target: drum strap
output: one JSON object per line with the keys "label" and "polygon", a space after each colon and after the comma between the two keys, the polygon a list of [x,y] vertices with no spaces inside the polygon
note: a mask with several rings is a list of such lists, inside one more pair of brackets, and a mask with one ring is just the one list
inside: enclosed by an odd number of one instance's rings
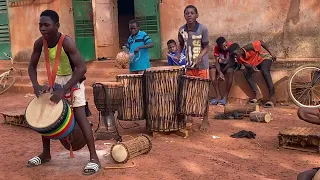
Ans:
{"label": "drum strap", "polygon": [[56,54],[55,60],[52,72],[51,73],[50,66],[49,55],[49,51],[47,42],[43,37],[43,44],[45,57],[46,67],[48,79],[49,87],[52,89],[55,81],[58,68],[60,60],[61,54],[62,46],[65,36],[64,34],[61,34],[58,44]]}
{"label": "drum strap", "polygon": [[[43,43],[45,58],[46,67],[48,79],[49,87],[52,88],[53,88],[57,73],[59,64],[60,62],[61,52],[63,43],[65,36],[66,35],[62,34],[61,35],[59,39],[56,54],[54,65],[52,71],[52,73],[50,68],[49,51],[47,42],[43,37]],[[65,139],[68,143],[70,147],[70,158],[74,158],[74,156],[72,146],[70,140],[70,135],[68,135]],[[72,98],[72,92],[73,88],[72,88],[70,94]]]}

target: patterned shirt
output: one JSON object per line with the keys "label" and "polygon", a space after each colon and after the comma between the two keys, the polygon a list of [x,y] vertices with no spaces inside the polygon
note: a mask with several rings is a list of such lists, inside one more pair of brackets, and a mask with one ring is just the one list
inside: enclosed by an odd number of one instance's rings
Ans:
{"label": "patterned shirt", "polygon": [[[140,49],[140,56],[138,52],[134,57],[134,61],[130,63],[129,67],[130,71],[141,71],[146,69],[150,67],[149,53],[148,49]],[[147,33],[143,31],[139,31],[137,35],[133,37],[132,34],[128,39],[128,48],[130,53],[134,53],[134,50],[138,47],[146,45],[152,42],[151,38],[147,35]]]}
{"label": "patterned shirt", "polygon": [[208,53],[207,53],[202,57],[201,62],[200,62],[198,67],[194,67],[195,63],[194,61],[199,55],[202,50],[203,50],[204,46],[209,44],[209,38],[208,31],[207,27],[197,22],[193,30],[188,30],[186,24],[181,27],[180,27],[178,36],[179,42],[183,44],[186,49],[187,62],[186,63],[186,68],[193,69],[198,69],[200,70],[209,69],[209,60]]}

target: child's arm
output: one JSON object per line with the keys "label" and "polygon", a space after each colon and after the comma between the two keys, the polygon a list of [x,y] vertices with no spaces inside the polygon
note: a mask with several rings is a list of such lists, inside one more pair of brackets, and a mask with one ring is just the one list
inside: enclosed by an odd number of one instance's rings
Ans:
{"label": "child's arm", "polygon": [[144,39],[144,45],[136,48],[134,51],[136,53],[138,53],[140,49],[146,49],[154,47],[154,46],[150,37],[146,34],[145,35],[143,39]]}
{"label": "child's arm", "polygon": [[232,56],[227,57],[229,58],[227,62],[227,65],[223,68],[225,69],[222,69],[223,74],[228,68],[229,68],[235,65],[236,60],[234,60],[236,59]]}
{"label": "child's arm", "polygon": [[179,31],[178,35],[178,39],[179,43],[177,56],[178,60],[180,58],[180,54],[181,54],[184,48],[185,43],[184,45],[184,40],[181,34],[180,33]]}
{"label": "child's arm", "polygon": [[168,61],[168,65],[171,66],[173,65],[173,61],[171,57],[170,58],[169,53],[167,53],[168,56],[167,57]]}
{"label": "child's arm", "polygon": [[28,70],[29,77],[32,83],[35,93],[36,96],[39,96],[41,89],[39,84],[37,80],[37,71],[36,71],[39,60],[41,55],[43,43],[42,42],[42,38],[39,38],[39,39],[35,41],[32,54],[31,57],[31,59],[29,63]]}
{"label": "child's arm", "polygon": [[264,42],[261,40],[260,41],[261,45],[264,49],[268,51],[268,52],[272,57],[274,62],[275,60],[276,62],[276,57],[274,56],[273,55],[269,49],[268,45]]}

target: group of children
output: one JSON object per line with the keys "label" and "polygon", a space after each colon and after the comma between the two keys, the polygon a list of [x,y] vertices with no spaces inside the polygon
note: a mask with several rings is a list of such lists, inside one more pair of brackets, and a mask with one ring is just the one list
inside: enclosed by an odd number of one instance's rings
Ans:
{"label": "group of children", "polygon": [[[33,51],[29,65],[28,72],[37,98],[43,93],[49,91],[48,87],[40,85],[37,80],[37,66],[42,52],[47,50],[46,60],[55,68],[56,76],[55,80],[50,88],[53,92],[51,99],[52,103],[57,103],[67,95],[72,90],[72,98],[71,102],[76,120],[81,129],[87,144],[90,154],[90,159],[84,168],[83,174],[88,175],[96,173],[100,170],[101,165],[95,149],[93,134],[92,129],[87,118],[85,108],[86,104],[85,95],[84,76],[86,72],[86,66],[73,40],[68,36],[63,35],[59,30],[60,25],[58,14],[54,11],[50,10],[46,10],[41,13],[39,21],[39,29],[42,36],[35,41]],[[234,73],[239,68],[239,64],[242,64],[246,70],[244,74],[251,88],[256,94],[255,98],[250,101],[255,104],[261,99],[261,95],[252,76],[256,71],[260,70],[264,78],[269,89],[270,99],[267,103],[271,108],[275,103],[275,93],[274,88],[270,74],[270,69],[275,58],[263,41],[255,41],[242,47],[235,43],[228,41],[224,37],[219,37],[216,41],[217,45],[214,48],[214,56],[216,61],[214,65],[216,70],[214,86],[218,96],[210,102],[214,104],[226,105],[229,92],[232,84]],[[197,22],[198,14],[197,7],[190,5],[184,9],[184,16],[187,23],[180,27],[178,35],[179,45],[173,40],[168,40],[168,64],[172,65],[185,66],[187,75],[194,76],[209,79],[209,69],[214,69],[209,67],[209,36],[208,29],[204,25]],[[130,66],[130,72],[135,73],[139,73],[150,67],[148,48],[153,47],[152,41],[146,33],[140,30],[139,24],[136,20],[132,20],[129,24],[131,35],[128,40],[128,46],[129,51],[133,56]],[[41,165],[51,160],[50,145],[50,140],[42,136],[42,142],[43,146],[42,153],[32,158],[28,161],[28,165],[32,167]],[[320,114],[318,109],[299,109],[299,117],[311,123],[320,124],[319,118]],[[207,110],[200,129],[205,130],[209,127],[208,116],[208,104]],[[220,81],[226,81],[227,85],[226,91],[222,97],[218,87]],[[60,62],[56,67],[57,48],[62,47]],[[300,178],[309,173],[314,173],[317,171],[313,170],[309,172],[300,174]]]}
{"label": "group of children", "polygon": [[[216,41],[213,52],[215,63],[210,66],[208,53],[209,49],[209,35],[207,27],[197,22],[198,12],[195,6],[190,5],[185,8],[184,14],[186,22],[179,30],[178,36],[179,44],[171,38],[167,43],[168,49],[167,57],[169,66],[185,66],[187,75],[199,76],[205,78],[209,78],[209,72],[215,75],[213,79],[213,83],[216,94],[216,98],[210,100],[210,104],[215,105],[226,105],[233,81],[235,71],[241,68],[242,64],[245,68],[244,75],[256,96],[248,102],[255,104],[261,102],[262,96],[253,77],[254,73],[260,70],[269,90],[269,99],[264,107],[274,107],[276,100],[274,87],[271,76],[270,71],[272,64],[276,59],[271,52],[266,44],[260,40],[255,41],[242,47],[239,44],[228,41],[223,37],[219,37]],[[128,48],[130,52],[136,54],[138,60],[130,63],[130,72],[134,73],[142,71],[150,67],[149,57],[147,48],[153,48],[152,41],[147,34],[139,29],[139,25],[137,21],[130,21],[129,26],[131,33],[132,33],[128,40]],[[226,81],[226,88],[224,94],[220,93],[219,85],[221,81]],[[138,53],[140,49],[141,54]]]}

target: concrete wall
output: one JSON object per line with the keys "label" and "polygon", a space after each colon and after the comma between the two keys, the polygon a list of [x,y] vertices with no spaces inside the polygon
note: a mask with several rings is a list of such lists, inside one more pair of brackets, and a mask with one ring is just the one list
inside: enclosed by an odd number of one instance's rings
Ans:
{"label": "concrete wall", "polygon": [[192,4],[198,8],[199,14],[199,22],[207,26],[209,30],[211,48],[215,44],[215,40],[220,36],[224,36],[229,40],[240,43],[240,46],[257,39],[263,40],[269,44],[270,48],[278,57],[287,58],[299,58],[320,57],[320,38],[319,34],[320,28],[320,0],[187,0],[181,1],[163,0],[160,4],[162,43],[163,55],[166,50],[166,41],[172,38],[177,39],[178,28],[185,23],[183,15],[183,10],[187,5]]}
{"label": "concrete wall", "polygon": [[[14,57],[19,54],[23,54],[27,55],[30,54],[33,48],[33,44],[35,40],[41,36],[38,26],[39,20],[40,15],[43,10],[50,9],[57,11],[60,16],[60,20],[61,26],[60,31],[71,36],[74,40],[74,26],[72,8],[72,0],[55,0],[50,3],[38,4],[34,4],[27,6],[8,7],[9,19],[10,30],[11,46],[11,50]],[[29,57],[24,57],[27,59]]]}

